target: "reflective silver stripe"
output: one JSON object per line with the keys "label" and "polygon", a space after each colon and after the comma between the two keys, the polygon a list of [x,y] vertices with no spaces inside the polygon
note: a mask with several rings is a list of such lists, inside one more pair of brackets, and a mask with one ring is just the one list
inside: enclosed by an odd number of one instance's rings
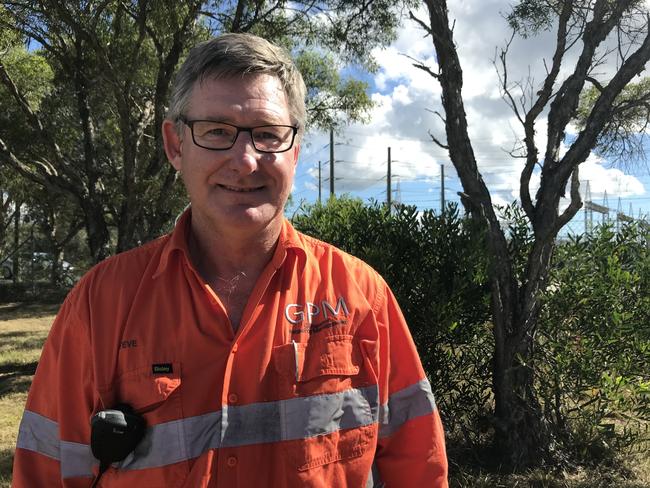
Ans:
{"label": "reflective silver stripe", "polygon": [[[224,406],[221,411],[155,425],[147,429],[146,435],[135,451],[119,464],[119,469],[132,470],[159,467],[195,458],[210,449],[294,440],[328,434],[343,429],[355,428],[376,423],[378,418],[378,389],[377,385],[330,394],[316,395],[272,402],[258,403],[241,406]],[[92,469],[97,462],[92,456],[89,445],[58,440],[58,424],[33,412],[25,411],[18,445],[61,461],[62,477],[92,476]]]}
{"label": "reflective silver stripe", "polygon": [[186,419],[185,424],[185,436],[188,455],[189,459],[198,457],[204,452],[210,449],[217,449],[221,444],[221,424],[222,412],[220,411]]}
{"label": "reflective silver stripe", "polygon": [[93,467],[99,463],[93,456],[89,445],[65,441],[61,441],[61,478],[82,477],[93,477]]}
{"label": "reflective silver stripe", "polygon": [[[221,411],[154,426],[150,428],[141,446],[121,464],[120,469],[140,469],[166,465],[197,457],[210,449],[294,440],[332,433],[338,430],[360,427],[378,422],[378,392],[377,385],[358,389],[351,389],[338,393],[296,398],[272,402],[258,403],[240,406],[224,406]],[[177,446],[176,440],[182,437],[186,446]]]}
{"label": "reflective silver stripe", "polygon": [[388,405],[382,405],[379,412],[379,437],[389,436],[409,420],[432,413],[436,408],[435,400],[428,379],[424,379],[389,396]]}
{"label": "reflective silver stripe", "polygon": [[189,459],[186,447],[188,445],[185,432],[186,424],[187,420],[176,420],[153,426],[148,429],[143,439],[133,452],[119,464],[119,468],[133,470],[138,469],[158,467],[183,461]]}
{"label": "reflective silver stripe", "polygon": [[259,403],[236,407],[224,406],[224,416],[222,420],[222,441],[221,446],[226,447],[300,439],[327,434],[343,429],[356,428],[377,422],[378,391],[376,385],[359,389],[351,389],[338,393],[296,398],[274,402]]}
{"label": "reflective silver stripe", "polygon": [[60,460],[60,446],[58,428],[57,423],[43,416],[25,409],[20,425],[16,447],[36,452],[56,460]]}

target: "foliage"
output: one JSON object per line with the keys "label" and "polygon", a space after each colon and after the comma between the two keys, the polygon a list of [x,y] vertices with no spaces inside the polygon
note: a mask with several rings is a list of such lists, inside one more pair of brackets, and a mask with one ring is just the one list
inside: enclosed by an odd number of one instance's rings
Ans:
{"label": "foliage", "polygon": [[538,34],[541,31],[546,31],[550,29],[554,18],[557,14],[554,10],[559,2],[555,1],[523,0],[514,5],[511,12],[507,16],[507,20],[512,29],[524,38]]}
{"label": "foliage", "polygon": [[[597,153],[614,161],[633,162],[641,158],[645,158],[644,144],[646,139],[645,132],[650,121],[650,106],[646,103],[638,103],[650,99],[650,78],[645,77],[638,82],[627,85],[616,99],[615,104],[616,109],[608,121],[595,147]],[[580,102],[576,116],[576,123],[579,129],[584,128],[588,118],[600,94],[602,87],[592,86],[584,91],[581,95]]]}
{"label": "foliage", "polygon": [[342,80],[338,70],[333,69],[337,64],[332,54],[312,51],[303,51],[296,58],[296,62],[308,88],[307,108],[312,124],[322,129],[340,126],[344,121],[340,115],[347,113],[351,120],[366,121],[366,116],[372,107],[372,102],[366,95],[367,83],[353,79]]}
{"label": "foliage", "polygon": [[[650,419],[650,321],[650,257],[648,229],[631,225],[614,234],[610,228],[600,228],[596,234],[574,238],[559,245],[542,301],[543,305],[532,361],[536,372],[534,390],[542,402],[542,411],[549,424],[558,458],[581,464],[612,464],[626,448],[642,449],[647,423]],[[390,213],[386,206],[343,197],[303,208],[292,220],[297,229],[331,243],[369,263],[386,279],[402,307],[443,415],[450,442],[449,447],[451,463],[466,463],[468,455],[486,464],[493,457],[485,448],[491,426],[489,412],[494,400],[491,394],[490,353],[494,346],[491,332],[486,254],[483,231],[450,206],[442,216],[431,212],[417,213],[414,207],[398,206]],[[501,220],[518,277],[523,272],[532,237],[521,208],[514,204],[500,208]]]}
{"label": "foliage", "polygon": [[597,463],[626,447],[639,444],[643,436],[650,441],[645,423],[650,421],[650,291],[650,232],[639,225],[625,225],[617,235],[607,226],[599,227],[594,234],[572,238],[558,247],[540,321],[538,390],[545,403],[545,413],[568,453],[579,460]]}
{"label": "foliage", "polygon": [[[63,277],[59,264],[63,248],[76,236],[82,226],[82,217],[69,196],[52,187],[46,188],[34,185],[14,172],[10,166],[4,164],[0,169],[0,186],[3,190],[5,200],[0,218],[0,259],[10,255],[16,265],[15,270],[20,277],[19,259],[28,265],[23,270],[29,274],[31,258],[26,251],[47,252],[55,258],[48,279],[55,283]],[[5,45],[2,58],[3,66],[12,73],[12,79],[30,109],[35,112],[51,110],[55,88],[54,81],[55,74],[44,53],[37,50],[29,51],[15,39]],[[13,151],[18,158],[32,158],[38,135],[30,123],[29,115],[16,104],[7,86],[0,83],[0,104],[6,108],[0,115],[0,134],[14,144]],[[37,241],[21,248],[21,252],[16,251],[14,239],[8,239],[10,227],[14,222],[13,217],[19,207],[23,217],[17,237],[13,228],[11,234],[21,242],[32,237],[36,231]]]}
{"label": "foliage", "polygon": [[[7,95],[1,99],[9,114],[17,115],[0,130],[0,162],[12,172],[48,191],[64,195],[78,210],[68,213],[82,218],[91,258],[95,262],[116,251],[122,251],[151,239],[168,230],[175,214],[185,205],[185,196],[174,169],[166,162],[162,149],[160,127],[165,114],[173,74],[191,46],[221,32],[253,32],[280,44],[294,53],[310,88],[307,102],[311,126],[330,128],[351,120],[363,120],[372,105],[364,82],[340,75],[339,70],[362,71],[377,69],[369,46],[382,46],[394,40],[402,6],[414,4],[411,0],[359,2],[329,0],[321,2],[301,1],[228,2],[196,0],[177,2],[163,0],[156,2],[136,1],[130,2],[23,0],[0,3],[0,81]],[[25,60],[44,63],[44,70],[22,69],[31,76],[25,77],[3,47],[17,40],[21,43],[37,42],[38,52],[21,51]],[[44,87],[40,103],[31,103],[29,86]],[[46,74],[50,75],[46,83],[37,83]]]}
{"label": "foliage", "polygon": [[317,204],[306,207],[303,213],[294,217],[293,222],[297,229],[330,243],[362,259],[375,268],[385,279],[395,294],[409,325],[445,420],[446,429],[466,434],[470,442],[476,441],[480,433],[475,427],[489,407],[489,352],[492,347],[488,323],[489,308],[485,259],[481,234],[471,221],[460,217],[456,207],[450,205],[441,216],[429,211],[418,213],[415,207],[398,205],[390,213],[386,206],[376,203],[365,206],[360,200],[345,198],[330,199],[325,205]]}
{"label": "foliage", "polygon": [[530,226],[520,205],[516,203],[497,207],[502,228],[507,238],[508,253],[512,260],[512,264],[515,278],[519,284],[523,283],[525,277],[527,258],[530,253],[533,242],[533,238]]}

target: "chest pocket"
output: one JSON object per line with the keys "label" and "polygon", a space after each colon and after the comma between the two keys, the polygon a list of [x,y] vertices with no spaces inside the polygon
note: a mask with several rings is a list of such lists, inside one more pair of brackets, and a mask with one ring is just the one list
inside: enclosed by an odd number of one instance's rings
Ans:
{"label": "chest pocket", "polygon": [[301,382],[306,382],[319,377],[334,375],[351,376],[358,374],[359,370],[358,361],[354,360],[352,336],[348,335],[335,335],[325,337],[314,343],[292,343],[296,362],[296,381]]}
{"label": "chest pocket", "polygon": [[[359,373],[360,359],[353,347],[353,335],[332,335],[312,338],[307,342],[294,342],[274,347],[273,356],[275,370],[281,376],[281,383],[289,383],[294,385],[294,393],[303,394],[329,393],[338,391],[347,386],[338,384]],[[286,393],[280,396],[287,396]]]}
{"label": "chest pocket", "polygon": [[[274,348],[274,364],[281,380],[294,390],[290,396],[286,390],[283,397],[292,397],[286,417],[281,418],[285,431],[303,435],[291,435],[285,444],[286,457],[301,486],[322,486],[314,481],[328,478],[319,469],[330,469],[344,480],[349,474],[344,466],[349,462],[364,455],[372,457],[372,447],[376,431],[370,407],[354,389],[361,362],[360,352],[354,347],[353,336],[349,335],[313,336],[309,342],[285,344]],[[358,481],[347,486],[361,485]]]}
{"label": "chest pocket", "polygon": [[109,408],[118,403],[128,403],[140,414],[144,417],[147,424],[147,433],[134,452],[130,454],[116,467],[110,468],[101,478],[99,486],[108,488],[137,487],[146,488],[181,487],[188,474],[187,453],[182,417],[181,384],[181,363],[172,363],[155,372],[152,366],[128,372],[120,376],[111,387],[100,388],[99,393],[105,406]]}

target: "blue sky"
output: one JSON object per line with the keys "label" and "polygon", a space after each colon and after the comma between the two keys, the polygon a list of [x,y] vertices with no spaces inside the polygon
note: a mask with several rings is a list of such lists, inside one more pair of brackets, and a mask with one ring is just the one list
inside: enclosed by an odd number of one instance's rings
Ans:
{"label": "blue sky", "polygon": [[[378,73],[367,79],[375,106],[368,124],[352,124],[335,139],[335,189],[337,194],[346,193],[365,199],[386,200],[387,147],[391,147],[393,183],[393,199],[422,208],[440,209],[440,166],[445,166],[445,200],[456,201],[460,185],[446,152],[432,143],[428,132],[444,141],[444,127],[434,111],[441,111],[440,89],[436,81],[426,73],[413,67],[410,58],[420,59],[435,69],[436,62],[431,41],[415,24],[406,21],[396,42],[386,49],[372,51],[380,66]],[[496,48],[504,46],[511,33],[503,17],[510,2],[502,0],[459,0],[449,3],[451,21],[455,21],[455,35],[464,72],[463,92],[473,145],[482,174],[492,193],[494,202],[502,204],[514,200],[518,194],[518,181],[522,162],[509,156],[522,130],[500,94],[497,73],[493,63]],[[588,183],[593,202],[603,205],[606,196],[609,207],[637,217],[642,214],[650,216],[650,164],[643,160],[620,168],[592,154],[581,168],[581,189],[584,199]],[[292,213],[301,201],[314,202],[318,199],[318,160],[322,165],[322,179],[329,178],[329,134],[311,133],[304,138],[293,194],[294,205],[287,212]],[[538,85],[543,79],[544,59],[549,60],[554,46],[551,32],[527,40],[515,39],[509,54],[509,79],[524,80],[530,75]],[[576,232],[584,228],[584,215],[581,211],[571,225]],[[544,122],[537,126],[539,148],[543,148]],[[322,183],[322,198],[329,196],[329,180]],[[612,67],[604,65],[601,70],[601,80],[605,80]],[[536,181],[534,177],[530,188],[534,194]],[[569,52],[569,58],[575,57],[576,52]],[[594,220],[601,218],[595,213]]]}

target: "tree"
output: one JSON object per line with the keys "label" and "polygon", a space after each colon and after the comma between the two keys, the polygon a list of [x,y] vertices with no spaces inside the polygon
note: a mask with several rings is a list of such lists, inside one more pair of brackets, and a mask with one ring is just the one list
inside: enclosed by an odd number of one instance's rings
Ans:
{"label": "tree", "polygon": [[[21,220],[28,218],[45,234],[46,247],[37,249],[51,254],[52,258],[51,281],[59,282],[58,264],[64,247],[80,230],[82,222],[69,197],[53,188],[38,187],[18,174],[9,165],[3,165],[0,169],[0,187],[2,194],[2,203],[0,213],[0,257],[11,257],[14,265],[14,279],[17,278],[21,257],[34,246],[26,247],[23,240],[21,250],[17,247],[21,244],[20,229]],[[45,58],[37,54],[27,52],[21,44],[18,36],[5,31],[4,35],[0,40],[0,51],[3,65],[13,72],[12,83],[23,95],[24,103],[34,110],[40,110],[44,101],[53,90],[53,72]],[[5,109],[0,116],[0,130],[14,143],[17,158],[28,158],[30,153],[28,149],[33,143],[30,132],[22,130],[28,123],[26,112],[14,104],[13,94],[0,84],[0,103]],[[12,239],[8,238],[9,226],[13,226]]]}
{"label": "tree", "polygon": [[[480,174],[468,130],[462,95],[463,75],[445,0],[425,0],[428,16],[425,20],[411,12],[410,16],[431,36],[438,63],[437,70],[418,62],[417,67],[428,72],[441,85],[446,137],[445,143],[433,137],[433,141],[447,150],[463,186],[462,201],[474,217],[486,225],[488,246],[492,263],[490,270],[494,341],[492,382],[495,401],[495,442],[507,465],[518,469],[550,458],[553,441],[552,433],[545,422],[533,385],[536,370],[534,349],[541,304],[540,295],[546,286],[555,240],[559,230],[574,217],[582,204],[579,192],[578,169],[595,146],[612,116],[622,110],[631,110],[646,102],[646,95],[618,104],[619,96],[650,59],[650,37],[648,33],[648,13],[644,3],[636,0],[523,0],[516,3],[508,19],[515,34],[533,35],[541,29],[555,29],[556,41],[545,79],[537,89],[515,94],[516,86],[507,77],[507,45],[499,55],[501,87],[506,101],[513,110],[523,129],[522,154],[526,163],[520,177],[520,201],[533,234],[522,267],[518,268],[492,204],[490,193]],[[569,142],[566,136],[568,124],[576,117],[581,95],[592,84],[598,93],[577,137]],[[619,40],[619,61],[614,74],[607,80],[596,80],[594,71],[607,53],[605,41],[612,38]],[[535,140],[536,125],[545,116],[548,123],[545,148],[539,148]],[[565,78],[560,77],[560,67],[568,70],[566,52],[574,45],[581,52]],[[530,182],[535,168],[539,168],[540,184],[535,197],[531,197]],[[560,209],[561,199],[569,188],[570,202],[566,208]],[[564,154],[560,151],[562,143],[569,147]]]}
{"label": "tree", "polygon": [[[97,262],[114,250],[122,251],[163,233],[184,204],[174,168],[167,164],[162,149],[160,131],[173,74],[189,46],[214,34],[230,31],[258,33],[291,49],[308,75],[312,124],[329,126],[348,117],[353,120],[362,118],[371,104],[361,83],[336,77],[335,73],[345,63],[371,70],[375,67],[366,45],[385,45],[395,37],[400,3],[376,0],[361,3],[341,0],[287,2],[283,0],[222,2],[194,0],[189,2],[162,0],[157,2],[104,0],[61,2],[53,0],[3,1],[0,26],[38,44],[39,51],[54,73],[54,90],[39,108],[32,105],[1,56],[0,61],[0,81],[24,116],[25,124],[19,128],[32,142],[26,149],[15,143],[8,134],[0,133],[0,161],[42,187],[67,194],[76,201],[83,214],[90,253]],[[338,59],[338,63],[322,63],[314,53],[322,53],[326,59]]]}

